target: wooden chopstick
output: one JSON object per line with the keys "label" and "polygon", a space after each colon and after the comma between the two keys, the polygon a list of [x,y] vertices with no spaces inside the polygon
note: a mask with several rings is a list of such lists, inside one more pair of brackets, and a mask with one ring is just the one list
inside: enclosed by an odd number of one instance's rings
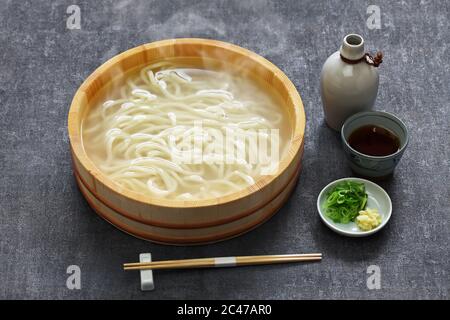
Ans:
{"label": "wooden chopstick", "polygon": [[[143,266],[149,265],[168,264],[177,264],[181,262],[193,262],[208,261],[216,258],[199,258],[197,259],[190,259],[174,260],[170,260],[150,262],[145,262],[127,263],[123,264],[124,267]],[[272,259],[290,258],[305,257],[314,257],[321,256],[321,253],[312,253],[308,254],[295,254],[275,255],[271,255],[251,256],[247,256],[235,257],[243,260],[248,259],[273,258]]]}
{"label": "wooden chopstick", "polygon": [[309,261],[318,261],[322,259],[322,253],[313,253],[311,254],[297,254],[275,255],[250,256],[230,257],[206,258],[195,259],[173,260],[139,263],[125,263],[123,266],[125,270],[144,270],[171,269],[194,268],[223,267],[245,266],[250,265],[255,265],[298,262]]}
{"label": "wooden chopstick", "polygon": [[[196,259],[191,259],[171,260],[167,260],[150,262],[146,262],[124,263],[123,265],[124,269],[126,267],[142,266],[164,264],[177,264],[181,262],[194,262],[209,261],[216,258],[198,258]],[[303,257],[314,257],[321,256],[321,253],[311,253],[307,254],[295,254],[275,255],[271,255],[249,256],[244,256],[236,257],[236,259],[240,259],[244,260],[249,259],[272,258],[273,259],[292,258]]]}

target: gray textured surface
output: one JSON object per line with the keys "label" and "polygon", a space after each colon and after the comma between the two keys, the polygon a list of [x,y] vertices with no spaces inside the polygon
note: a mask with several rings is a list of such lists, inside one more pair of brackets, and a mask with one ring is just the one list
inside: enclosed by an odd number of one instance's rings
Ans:
{"label": "gray textured surface", "polygon": [[[450,218],[449,161],[450,155],[449,30],[450,2],[446,1],[251,1],[72,1],[2,1],[0,8],[0,298],[356,298],[449,298],[450,280]],[[98,66],[114,55],[139,44],[165,38],[193,36],[225,40],[253,50],[277,64],[296,85],[303,99],[308,119],[303,172],[293,196],[273,219],[246,235],[218,244],[194,247],[169,247],[147,243],[124,234],[97,217],[81,196],[72,177],[66,127],[66,120],[71,98],[82,81]],[[320,68],[327,56],[337,49],[343,36],[351,31],[364,35],[369,50],[383,49],[386,57],[381,67],[380,93],[375,108],[395,113],[407,123],[411,134],[410,144],[393,178],[382,184],[392,197],[394,209],[392,220],[382,232],[367,239],[350,239],[339,236],[326,228],[319,219],[315,207],[316,196],[324,185],[334,179],[350,175],[338,137],[324,125],[318,85]],[[121,272],[121,263],[138,259],[138,253],[149,251],[158,259],[319,251],[325,255],[321,264],[289,265],[234,269],[155,272],[156,291],[142,294],[139,289],[139,274]],[[66,7],[78,3],[82,12],[82,30],[66,30]],[[368,30],[365,23],[368,4],[377,4],[381,7],[382,30]],[[368,290],[366,286],[366,268],[372,264],[380,266],[382,274],[382,290]],[[66,268],[72,264],[80,265],[82,290],[66,289]]]}

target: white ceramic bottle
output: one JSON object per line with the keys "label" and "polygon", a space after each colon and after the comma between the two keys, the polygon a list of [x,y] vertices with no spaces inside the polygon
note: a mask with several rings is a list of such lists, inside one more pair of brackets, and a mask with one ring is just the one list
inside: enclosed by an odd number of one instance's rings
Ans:
{"label": "white ceramic bottle", "polygon": [[340,130],[344,122],[347,118],[355,113],[371,109],[374,104],[378,92],[379,76],[377,67],[381,62],[382,56],[380,52],[375,59],[365,54],[364,47],[364,40],[360,35],[354,34],[348,34],[344,39],[339,51],[332,54],[326,61],[323,66],[321,74],[321,94],[326,123],[334,130]]}

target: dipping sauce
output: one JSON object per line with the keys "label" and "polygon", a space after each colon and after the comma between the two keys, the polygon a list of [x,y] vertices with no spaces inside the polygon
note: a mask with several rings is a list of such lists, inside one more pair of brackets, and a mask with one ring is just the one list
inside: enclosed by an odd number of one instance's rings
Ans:
{"label": "dipping sauce", "polygon": [[349,135],[348,142],[351,147],[361,153],[373,156],[386,156],[394,153],[398,151],[400,147],[400,140],[392,131],[375,125],[366,125],[358,128]]}

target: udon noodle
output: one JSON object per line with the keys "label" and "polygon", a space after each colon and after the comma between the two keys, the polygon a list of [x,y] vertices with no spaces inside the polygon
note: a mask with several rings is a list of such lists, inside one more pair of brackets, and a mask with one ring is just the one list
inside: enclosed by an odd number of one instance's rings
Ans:
{"label": "udon noodle", "polygon": [[[146,67],[125,77],[121,86],[109,90],[117,93],[89,111],[82,125],[83,143],[88,156],[100,170],[116,183],[128,189],[154,197],[173,199],[192,200],[219,197],[242,189],[255,183],[273,163],[261,163],[261,140],[268,147],[264,151],[277,149],[281,157],[289,142],[287,135],[290,130],[281,106],[274,93],[264,89],[251,79],[230,71],[194,68],[168,61],[164,61]],[[229,134],[239,138],[227,140]],[[279,141],[273,134],[280,134]]]}

